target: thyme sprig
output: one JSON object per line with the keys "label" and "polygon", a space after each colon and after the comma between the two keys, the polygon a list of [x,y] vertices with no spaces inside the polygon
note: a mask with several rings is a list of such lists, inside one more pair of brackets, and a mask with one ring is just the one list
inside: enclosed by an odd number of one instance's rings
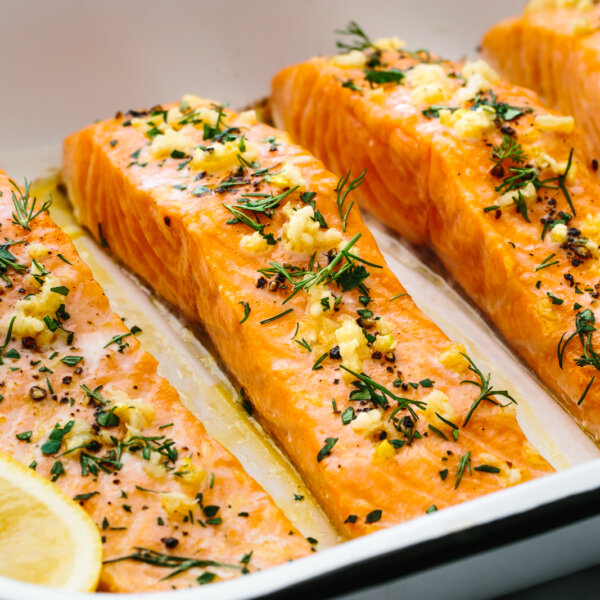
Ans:
{"label": "thyme sprig", "polygon": [[456,481],[454,489],[457,489],[463,477],[465,470],[472,474],[471,467],[471,461],[470,459],[471,451],[469,451],[460,458],[456,474]]}
{"label": "thyme sprig", "polygon": [[397,395],[383,385],[377,382],[365,373],[357,373],[349,369],[343,365],[339,367],[353,376],[358,380],[351,383],[356,389],[350,393],[350,401],[357,401],[365,400],[370,401],[375,405],[385,409],[389,407],[389,402],[393,401],[397,402],[397,406],[391,414],[390,421],[399,410],[409,410],[413,418],[417,419],[413,406],[422,410],[426,408],[427,403],[421,400],[416,400],[403,397]]}
{"label": "thyme sprig", "polygon": [[127,560],[132,560],[159,567],[173,569],[173,571],[160,580],[164,580],[172,578],[192,568],[198,568],[215,567],[236,569],[243,570],[244,566],[228,564],[206,559],[196,559],[187,557],[164,554],[153,550],[142,547],[133,547],[137,552],[121,557],[104,560],[103,564],[109,564]]}
{"label": "thyme sprig", "polygon": [[589,309],[585,309],[576,313],[576,328],[574,332],[566,338],[567,332],[563,333],[558,344],[557,351],[559,366],[562,370],[563,366],[564,354],[567,346],[574,337],[579,336],[583,351],[581,357],[575,360],[576,365],[582,367],[587,366],[591,366],[600,371],[600,355],[593,348],[593,335],[596,330],[594,313]]}
{"label": "thyme sprig", "polygon": [[[239,207],[243,210],[264,214],[268,216],[272,216],[273,210],[279,206],[284,199],[298,189],[299,186],[295,186],[277,195],[252,193],[244,194],[241,198],[237,200]],[[254,198],[260,198],[255,200]]]}
{"label": "thyme sprig", "polygon": [[276,262],[270,262],[270,268],[258,269],[260,273],[268,277],[280,275],[291,284],[292,291],[281,304],[287,303],[299,292],[320,284],[326,285],[335,282],[344,292],[359,286],[369,275],[365,265],[377,268],[383,268],[380,266],[365,260],[349,251],[356,244],[362,234],[358,232],[333,259],[328,266],[313,270],[314,254],[307,269],[288,265],[282,265]]}
{"label": "thyme sprig", "polygon": [[491,373],[485,377],[468,355],[461,353],[469,361],[469,370],[475,374],[479,381],[469,380],[463,380],[460,384],[470,384],[479,388],[479,393],[469,410],[463,423],[463,427],[466,427],[474,412],[482,402],[486,401],[497,406],[504,406],[494,398],[497,396],[502,396],[506,398],[511,402],[516,403],[515,399],[511,396],[509,392],[505,390],[495,390],[490,384]]}

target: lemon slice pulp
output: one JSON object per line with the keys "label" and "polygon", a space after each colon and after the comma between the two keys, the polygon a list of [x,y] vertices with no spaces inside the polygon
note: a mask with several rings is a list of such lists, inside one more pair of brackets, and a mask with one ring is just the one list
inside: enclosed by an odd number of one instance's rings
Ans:
{"label": "lemon slice pulp", "polygon": [[96,588],[102,564],[102,545],[99,532],[90,516],[75,502],[66,496],[58,486],[9,457],[0,454],[0,575],[23,581],[65,590],[90,591]]}

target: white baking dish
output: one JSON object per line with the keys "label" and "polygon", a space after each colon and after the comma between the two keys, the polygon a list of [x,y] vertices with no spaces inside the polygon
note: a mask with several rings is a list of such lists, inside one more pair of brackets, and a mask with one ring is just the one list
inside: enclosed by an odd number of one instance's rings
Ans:
{"label": "white baking dish", "polygon": [[[138,0],[23,1],[16,3],[3,1],[3,25],[0,46],[4,80],[0,101],[0,165],[16,179],[37,177],[60,164],[60,139],[97,118],[108,116],[116,111],[176,99],[185,93],[194,93],[243,106],[268,93],[270,77],[283,65],[334,49],[334,30],[354,19],[375,36],[400,35],[414,48],[426,47],[452,58],[474,54],[480,36],[495,20],[522,10],[521,0],[394,0],[257,0],[253,2],[189,0],[175,2]],[[527,371],[509,354],[478,314],[447,282],[433,274],[430,262],[402,244],[380,226],[369,220],[390,264],[420,306],[453,338],[463,341],[481,364],[493,371],[495,381],[510,381],[519,398],[519,418],[530,439],[561,472],[350,542],[328,548],[297,562],[236,580],[185,591],[145,595],[158,598],[321,598],[347,594],[352,598],[412,596],[422,598],[491,597],[600,562],[600,451],[584,436]],[[231,441],[208,402],[191,407],[207,422],[208,430],[240,457],[244,465],[285,509],[290,483],[269,480],[260,464],[261,451]],[[77,243],[85,259],[113,273],[103,285],[121,312],[129,310],[119,295],[134,294],[135,287],[92,242],[82,237]],[[168,340],[178,357],[158,357],[191,366],[199,379],[224,376],[206,371],[179,338],[179,328],[163,315],[155,336]],[[0,578],[1,600],[85,598],[89,595],[65,594]],[[326,527],[313,510],[313,522],[297,524],[304,533]],[[184,391],[187,371],[182,367],[172,383]],[[324,531],[324,546],[331,546],[335,536]],[[152,301],[134,298],[152,311]]]}

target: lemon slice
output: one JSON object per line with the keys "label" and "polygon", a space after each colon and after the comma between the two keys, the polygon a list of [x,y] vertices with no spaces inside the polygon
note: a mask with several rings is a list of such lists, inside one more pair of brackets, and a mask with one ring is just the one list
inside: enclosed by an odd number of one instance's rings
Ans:
{"label": "lemon slice", "polygon": [[102,564],[102,545],[99,532],[90,516],[75,502],[69,498],[53,483],[9,457],[0,454],[0,575],[28,582],[65,590],[82,591],[91,591],[96,588]]}

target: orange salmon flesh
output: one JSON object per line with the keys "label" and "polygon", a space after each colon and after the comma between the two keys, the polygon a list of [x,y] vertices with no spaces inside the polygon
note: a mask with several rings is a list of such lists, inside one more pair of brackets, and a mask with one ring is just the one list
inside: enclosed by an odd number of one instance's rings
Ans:
{"label": "orange salmon flesh", "polygon": [[340,182],[313,155],[293,144],[287,134],[257,122],[252,112],[236,114],[207,100],[190,95],[180,102],[116,117],[92,125],[68,137],[64,142],[63,176],[80,220],[100,242],[189,318],[203,323],[224,365],[232,372],[254,413],[292,461],[337,528],[347,537],[356,537],[553,471],[523,436],[509,398],[502,394],[478,399],[481,388],[460,382],[468,378],[480,381],[465,355],[415,305],[388,267],[353,201],[352,178]]}
{"label": "orange salmon flesh", "polygon": [[[0,450],[52,480],[90,512],[103,536],[105,564],[101,575],[100,590],[120,592],[167,590],[227,579],[289,561],[310,553],[310,546],[261,488],[246,474],[236,459],[207,434],[202,424],[183,407],[174,388],[156,374],[157,360],[141,349],[138,340],[111,309],[106,297],[79,256],[69,238],[42,212],[29,221],[26,210],[16,219],[13,195],[20,207],[32,205],[32,198],[0,172],[0,276],[0,445]],[[163,580],[180,566],[179,556],[199,561],[178,575]],[[110,562],[130,555],[133,559]],[[44,206],[37,204],[32,215]]]}
{"label": "orange salmon flesh", "polygon": [[593,158],[600,159],[600,126],[595,112],[600,96],[600,31],[600,6],[554,8],[535,10],[533,6],[521,16],[505,20],[497,24],[486,33],[482,41],[482,51],[487,60],[511,81],[536,91],[549,105],[566,114],[573,115],[583,134],[588,154]]}
{"label": "orange salmon flesh", "polygon": [[330,58],[316,58],[284,69],[273,78],[271,102],[276,122],[336,172],[367,170],[367,178],[356,194],[362,206],[416,245],[430,244],[452,276],[498,328],[519,356],[533,369],[582,428],[598,441],[600,437],[600,355],[597,351],[597,325],[600,266],[599,181],[586,157],[580,133],[574,128],[573,119],[546,108],[534,93],[503,81],[486,62],[453,63],[421,51],[415,54],[386,45]]}

